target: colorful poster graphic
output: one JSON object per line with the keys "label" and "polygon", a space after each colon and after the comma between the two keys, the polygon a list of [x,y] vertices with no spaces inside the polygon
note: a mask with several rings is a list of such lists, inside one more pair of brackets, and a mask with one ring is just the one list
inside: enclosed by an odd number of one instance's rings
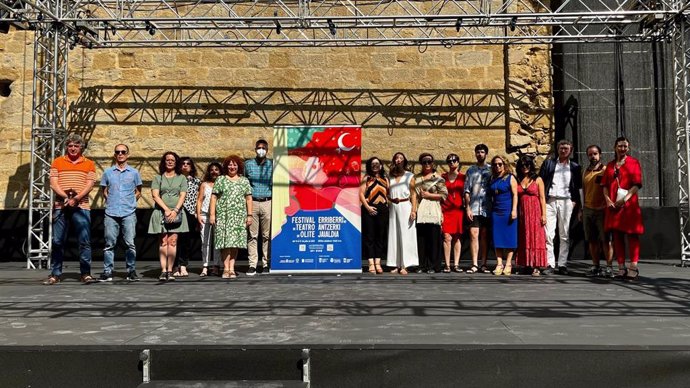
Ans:
{"label": "colorful poster graphic", "polygon": [[276,127],[274,131],[274,164],[272,218],[271,273],[328,273],[361,272],[361,231],[359,193],[361,158],[361,126],[334,126],[330,127]]}

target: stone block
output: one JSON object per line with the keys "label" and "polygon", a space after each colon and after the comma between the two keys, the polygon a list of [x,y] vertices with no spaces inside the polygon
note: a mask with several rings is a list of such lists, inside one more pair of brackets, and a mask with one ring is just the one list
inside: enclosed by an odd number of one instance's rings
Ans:
{"label": "stone block", "polygon": [[492,65],[492,59],[493,55],[491,51],[470,51],[466,52],[460,52],[455,55],[455,60],[454,64],[461,67],[472,68],[490,66]]}

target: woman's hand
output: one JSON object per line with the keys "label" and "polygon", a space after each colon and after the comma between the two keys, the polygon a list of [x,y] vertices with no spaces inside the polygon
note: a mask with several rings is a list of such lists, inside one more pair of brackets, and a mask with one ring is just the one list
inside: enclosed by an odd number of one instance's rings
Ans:
{"label": "woman's hand", "polygon": [[376,216],[377,214],[377,209],[374,207],[367,205],[366,204],[366,209],[368,213],[372,216]]}
{"label": "woman's hand", "polygon": [[614,206],[617,208],[622,208],[625,204],[626,201],[625,198],[621,198],[623,199],[617,200],[614,204]]}
{"label": "woman's hand", "polygon": [[410,222],[411,222],[415,221],[416,217],[416,210],[412,210],[409,217]]}
{"label": "woman's hand", "polygon": [[606,200],[607,207],[614,208],[616,207],[615,203],[609,198],[611,197],[605,196],[605,200]]}
{"label": "woman's hand", "polygon": [[178,213],[177,212],[174,208],[173,210],[169,211],[167,215],[166,216],[166,220],[169,222],[173,222]]}
{"label": "woman's hand", "polygon": [[511,213],[510,218],[511,216],[511,220],[513,220],[517,219],[517,212],[516,210],[512,210]]}
{"label": "woman's hand", "polygon": [[209,224],[212,225],[216,225],[216,216],[214,215],[210,215],[209,218]]}
{"label": "woman's hand", "polygon": [[542,226],[545,226],[547,222],[546,216],[547,215],[543,214],[541,216],[541,222]]}
{"label": "woman's hand", "polygon": [[473,213],[471,209],[472,208],[468,206],[467,208],[466,206],[466,211],[465,213],[468,220],[472,222],[474,217]]}

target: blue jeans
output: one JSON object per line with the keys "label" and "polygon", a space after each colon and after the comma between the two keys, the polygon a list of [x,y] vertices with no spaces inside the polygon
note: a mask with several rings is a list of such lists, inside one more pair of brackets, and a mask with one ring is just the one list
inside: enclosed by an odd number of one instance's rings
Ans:
{"label": "blue jeans", "polygon": [[125,217],[113,217],[105,214],[104,223],[105,246],[104,251],[104,274],[112,274],[114,267],[114,257],[116,245],[121,231],[123,241],[126,247],[125,256],[127,273],[135,271],[136,251],[135,240],[137,219],[135,212]]}
{"label": "blue jeans", "polygon": [[90,211],[78,208],[69,210],[53,209],[53,226],[52,249],[51,259],[52,261],[52,270],[51,274],[55,276],[61,276],[64,257],[64,246],[68,235],[70,224],[75,228],[78,238],[79,249],[80,271],[82,275],[90,274],[91,270],[91,228]]}

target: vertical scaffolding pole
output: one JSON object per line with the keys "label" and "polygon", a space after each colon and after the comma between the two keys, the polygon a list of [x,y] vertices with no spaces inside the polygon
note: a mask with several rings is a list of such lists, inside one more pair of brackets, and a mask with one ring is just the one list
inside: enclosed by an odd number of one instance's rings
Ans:
{"label": "vertical scaffolding pole", "polygon": [[[52,227],[52,207],[53,195],[50,185],[49,173],[51,162],[62,150],[66,131],[68,54],[67,35],[59,22],[51,20],[38,26],[34,40],[34,59],[32,109],[31,154],[27,252],[27,268],[49,268],[50,262]],[[55,0],[47,3],[55,15],[61,15],[62,0]]]}
{"label": "vertical scaffolding pole", "polygon": [[[676,124],[675,131],[678,146],[677,150],[678,162],[679,202],[681,249],[681,265],[686,266],[690,261],[690,129],[689,105],[690,101],[690,86],[688,79],[690,72],[690,40],[688,36],[690,32],[690,27],[686,16],[680,13],[676,18],[673,28],[672,40],[673,50],[674,90],[674,103]],[[680,1],[678,3],[680,9],[684,2]]]}

